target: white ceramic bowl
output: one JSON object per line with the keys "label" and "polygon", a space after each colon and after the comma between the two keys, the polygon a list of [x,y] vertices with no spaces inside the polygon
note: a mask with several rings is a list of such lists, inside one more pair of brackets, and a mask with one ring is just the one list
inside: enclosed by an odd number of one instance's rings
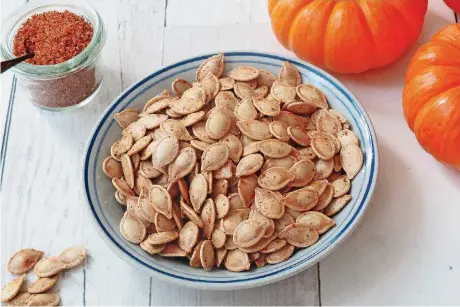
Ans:
{"label": "white ceramic bowl", "polygon": [[270,71],[277,75],[283,61],[290,61],[300,71],[304,83],[310,83],[322,90],[327,97],[330,106],[341,112],[349,119],[352,129],[359,137],[361,146],[365,153],[364,166],[352,182],[352,200],[334,219],[337,225],[322,236],[318,242],[309,248],[298,250],[285,262],[275,265],[267,265],[261,268],[251,268],[249,272],[235,273],[220,269],[206,271],[190,267],[187,262],[174,258],[151,257],[139,247],[124,240],[120,234],[119,226],[124,210],[116,201],[114,197],[115,189],[102,170],[102,162],[110,153],[110,145],[119,138],[121,130],[113,118],[114,114],[128,108],[141,109],[147,100],[165,89],[170,89],[172,81],[177,78],[194,80],[195,71],[201,62],[212,55],[204,55],[185,60],[161,69],[133,85],[117,97],[100,118],[88,141],[84,156],[83,167],[83,183],[91,219],[97,231],[112,250],[126,262],[157,278],[181,285],[204,289],[225,290],[255,287],[279,281],[302,271],[313,265],[326,256],[346,238],[356,226],[367,208],[375,187],[378,171],[378,151],[376,137],[370,119],[356,98],[336,79],[322,70],[305,62],[276,55],[256,52],[225,52],[227,70],[239,65],[250,65]]}

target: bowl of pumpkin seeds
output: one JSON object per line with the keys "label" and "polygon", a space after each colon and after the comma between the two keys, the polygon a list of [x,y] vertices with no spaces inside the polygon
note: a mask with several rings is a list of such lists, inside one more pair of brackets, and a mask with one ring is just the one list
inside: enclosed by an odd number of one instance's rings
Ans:
{"label": "bowl of pumpkin seeds", "polygon": [[127,89],[110,105],[96,125],[88,141],[83,162],[83,181],[89,215],[97,231],[115,253],[128,263],[155,277],[178,284],[202,289],[219,290],[239,289],[260,286],[289,277],[317,263],[342,242],[355,228],[371,200],[378,173],[378,148],[372,123],[358,100],[335,78],[311,64],[277,55],[254,52],[225,52],[194,57],[160,69]]}

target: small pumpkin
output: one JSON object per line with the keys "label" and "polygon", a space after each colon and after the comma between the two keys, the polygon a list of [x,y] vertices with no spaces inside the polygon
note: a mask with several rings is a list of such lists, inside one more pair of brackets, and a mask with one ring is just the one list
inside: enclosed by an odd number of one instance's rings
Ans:
{"label": "small pumpkin", "polygon": [[444,1],[446,4],[448,6],[455,12],[460,14],[460,0],[444,0]]}
{"label": "small pumpkin", "polygon": [[403,109],[406,120],[411,130],[415,133],[416,137],[423,148],[437,159],[460,170],[460,24],[452,24],[442,29],[427,43],[419,48],[411,60],[406,75],[406,82],[403,94]]}
{"label": "small pumpkin", "polygon": [[362,0],[358,1],[340,0],[268,0],[269,12],[274,33],[284,47],[293,51],[298,57],[335,72],[346,73],[357,73],[371,69],[384,66],[398,59],[408,47],[416,41],[421,31],[427,9],[427,0]]}

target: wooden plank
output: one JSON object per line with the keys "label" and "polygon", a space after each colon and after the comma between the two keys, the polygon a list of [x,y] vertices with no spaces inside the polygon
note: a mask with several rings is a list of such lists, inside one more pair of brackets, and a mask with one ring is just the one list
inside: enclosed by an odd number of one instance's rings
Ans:
{"label": "wooden plank", "polygon": [[[152,287],[152,305],[167,305],[184,306],[193,304],[199,306],[206,306],[210,305],[219,306],[276,306],[280,305],[289,306],[318,305],[318,284],[316,281],[317,272],[316,265],[306,271],[288,279],[270,285],[252,289],[232,291],[212,291],[196,290],[172,285],[153,280]],[[174,293],[174,295],[167,295],[167,293]]]}
{"label": "wooden plank", "polygon": [[[62,305],[144,305],[149,303],[150,278],[129,266],[117,257],[96,234],[86,215],[84,198],[81,182],[81,160],[84,147],[89,134],[97,119],[110,102],[121,92],[123,84],[128,84],[132,79],[123,79],[122,85],[120,38],[118,31],[121,19],[128,24],[132,13],[124,3],[104,0],[92,3],[104,18],[108,31],[108,36],[101,60],[101,65],[104,75],[104,84],[97,98],[84,108],[70,113],[51,113],[36,108],[28,102],[22,91],[18,91],[12,120],[4,178],[2,198],[1,234],[2,244],[1,258],[3,266],[14,251],[26,247],[33,247],[44,250],[49,254],[56,254],[68,246],[80,243],[88,247],[89,257],[84,265],[63,274],[55,290],[59,291],[62,298]],[[134,65],[130,68],[126,61],[125,67],[128,78],[137,78],[138,61],[145,63],[146,57],[135,57],[131,53]],[[148,12],[152,13],[151,17],[161,16],[161,9],[164,13],[164,2],[159,1],[151,4],[151,8],[156,4],[155,10],[145,11],[143,17],[148,18]],[[137,23],[134,28],[125,27],[122,33],[128,37],[135,36],[141,25]],[[162,60],[154,54],[150,56],[152,65],[158,65]],[[10,279],[11,275],[3,274],[2,281]],[[154,42],[143,37],[147,44]],[[124,54],[130,56],[129,51],[123,50]],[[161,45],[162,41],[154,41]]]}
{"label": "wooden plank", "polygon": [[[410,56],[416,51],[415,46],[400,60],[386,68],[354,76],[339,76],[340,80],[354,92],[366,108],[375,126],[379,140],[381,171],[373,201],[362,222],[349,239],[320,264],[322,303],[325,305],[457,305],[460,301],[458,286],[460,282],[460,241],[457,218],[460,214],[460,178],[456,172],[439,164],[420,147],[406,124],[402,113],[401,98],[405,72]],[[440,28],[454,21],[452,13],[441,1],[431,1],[422,35],[417,45],[424,43]]]}

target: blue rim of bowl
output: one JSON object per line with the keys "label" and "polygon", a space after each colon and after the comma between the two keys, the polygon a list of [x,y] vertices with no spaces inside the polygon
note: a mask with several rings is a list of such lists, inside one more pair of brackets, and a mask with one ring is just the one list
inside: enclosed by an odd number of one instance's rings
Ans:
{"label": "blue rim of bowl", "polygon": [[[203,60],[217,53],[198,56],[172,64],[155,72],[123,91],[106,110],[93,130],[87,143],[83,159],[83,179],[85,195],[89,205],[91,219],[94,223],[99,234],[110,243],[109,247],[126,260],[135,264],[143,269],[170,280],[182,281],[186,285],[201,288],[212,288],[202,284],[239,284],[238,288],[242,288],[247,282],[259,280],[258,285],[274,282],[293,275],[298,272],[291,270],[319,255],[315,262],[319,261],[330,253],[334,247],[341,243],[357,225],[372,197],[378,174],[378,148],[375,133],[371,122],[366,112],[355,97],[336,79],[324,71],[310,64],[294,59],[269,53],[247,52],[222,52],[227,56],[240,56],[265,58],[282,61],[288,61],[319,76],[332,85],[347,98],[362,121],[366,123],[364,127],[369,137],[370,155],[365,158],[370,160],[370,174],[363,197],[355,213],[345,226],[330,241],[325,243],[320,249],[306,257],[301,258],[295,263],[277,270],[276,266],[272,271],[254,277],[228,280],[219,280],[199,279],[182,276],[163,271],[142,261],[128,251],[116,241],[105,227],[96,212],[90,196],[89,179],[89,164],[92,150],[100,131],[111,114],[131,93],[153,78],[175,68],[194,62]],[[260,279],[278,274],[276,279],[264,282]],[[310,266],[304,266],[300,269],[305,269]],[[248,62],[246,59],[241,62]],[[345,104],[346,109],[350,108]],[[155,85],[153,83],[149,88]]]}

